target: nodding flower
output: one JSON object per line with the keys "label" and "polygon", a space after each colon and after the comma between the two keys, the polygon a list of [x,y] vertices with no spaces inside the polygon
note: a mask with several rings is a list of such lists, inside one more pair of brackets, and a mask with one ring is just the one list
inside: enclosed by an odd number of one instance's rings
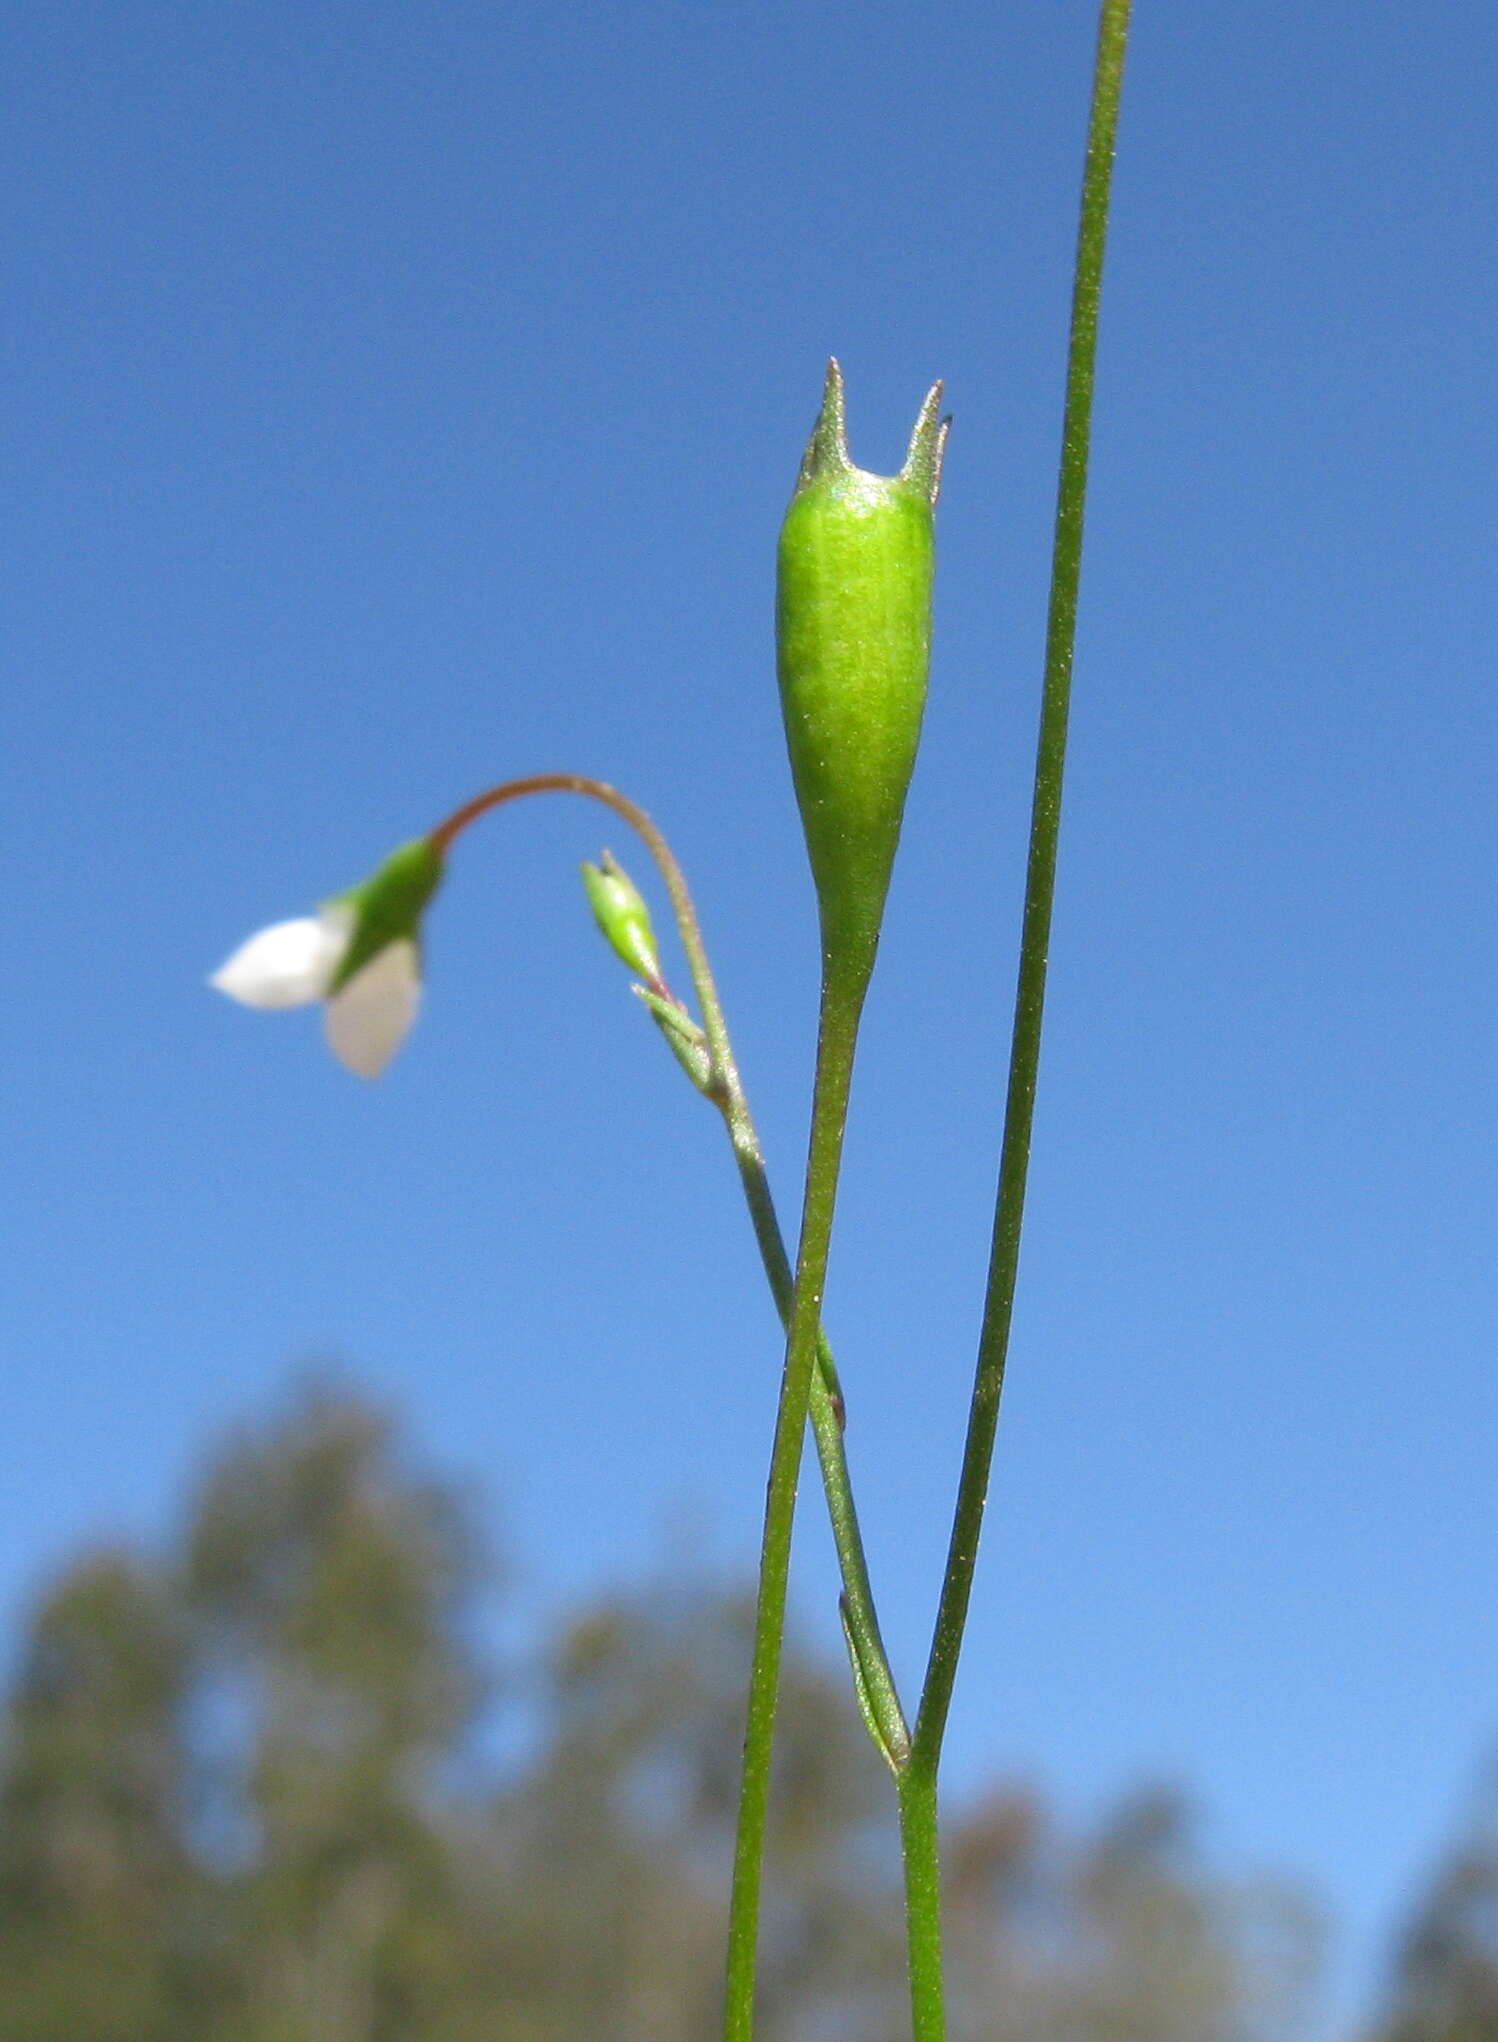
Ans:
{"label": "nodding flower", "polygon": [[235,951],[208,982],[245,1006],[276,1010],[323,1002],[326,1041],[340,1061],[358,1075],[371,1079],[383,1072],[413,1025],[420,1000],[420,920],[443,875],[443,857],[424,837],[398,848],[366,881],[325,903],[315,915],[274,924],[254,934]]}

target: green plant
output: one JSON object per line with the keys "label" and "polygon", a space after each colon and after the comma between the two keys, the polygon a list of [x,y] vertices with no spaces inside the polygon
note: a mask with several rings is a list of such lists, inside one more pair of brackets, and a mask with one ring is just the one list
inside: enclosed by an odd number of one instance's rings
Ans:
{"label": "green plant", "polygon": [[323,1000],[333,1049],[361,1075],[376,1075],[399,1045],[416,1013],[420,923],[457,838],[488,811],[534,793],[569,792],[600,801],[641,838],[663,878],[689,964],[697,1014],[665,984],[644,898],[610,855],[582,875],[600,929],[639,981],[635,988],[694,1085],[722,1114],[786,1341],[762,1544],[731,1913],[724,2031],[726,2042],[751,2042],[759,1895],[796,1487],[807,1420],[815,1438],[843,1582],[842,1609],[858,1709],[897,1787],[905,1871],[907,1939],[914,2042],[944,2042],[937,1792],[941,1752],[972,1588],[1015,1294],[1043,1014],[1078,597],[1098,310],[1129,0],[1103,0],[1078,236],[1039,738],[1007,1099],[990,1265],[965,1450],[929,1660],[913,1728],[906,1718],[880,1635],[842,1443],[842,1393],[820,1318],[855,1047],[919,733],[929,655],[933,517],[945,440],[937,385],[921,410],[901,474],[886,479],[855,468],[847,455],[841,375],[835,362],[781,535],[778,619],[779,670],[788,746],[820,907],[823,971],[812,1120],[797,1257],[792,1267],[691,896],[670,847],[647,813],[614,788],[585,776],[549,774],[507,781],[477,796],[313,917],[274,926],[241,946],[213,982],[248,1004],[275,1007]]}

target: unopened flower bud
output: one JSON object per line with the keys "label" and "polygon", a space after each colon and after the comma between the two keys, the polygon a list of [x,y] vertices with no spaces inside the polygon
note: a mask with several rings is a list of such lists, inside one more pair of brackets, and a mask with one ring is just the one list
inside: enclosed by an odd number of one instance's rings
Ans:
{"label": "unopened flower bud", "polygon": [[598,927],[621,961],[653,987],[662,984],[657,942],[646,905],[637,888],[607,850],[598,866],[584,860],[580,868],[583,882]]}

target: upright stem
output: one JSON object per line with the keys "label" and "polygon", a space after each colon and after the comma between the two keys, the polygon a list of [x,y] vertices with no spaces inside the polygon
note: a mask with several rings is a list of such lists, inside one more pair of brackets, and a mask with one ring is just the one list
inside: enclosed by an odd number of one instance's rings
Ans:
{"label": "upright stem", "polygon": [[[831,1350],[820,1329],[810,1399],[810,1422],[818,1453],[829,1518],[843,1583],[842,1609],[861,1698],[867,1704],[874,1738],[890,1766],[897,1769],[909,1753],[909,1733],[879,1627],[853,1494],[844,1441],[845,1409]],[[789,1334],[794,1282],[755,1129],[745,1110],[725,1115],[761,1257],[782,1320]]]}
{"label": "upright stem", "polygon": [[912,1775],[933,1791],[968,1607],[983,1516],[1013,1309],[1037,1081],[1054,888],[1080,572],[1098,317],[1115,138],[1131,0],[1103,0],[1084,173],[1072,310],[1042,702],[1016,1001],[993,1240],[971,1409],[947,1563],[913,1744]]}
{"label": "upright stem", "polygon": [[802,1445],[813,1376],[858,1022],[867,976],[855,987],[824,980],[802,1225],[781,1392],[771,1457],[761,1554],[738,1826],[731,1897],[724,2030],[725,2042],[752,2042],[755,2005],[755,1974],[762,1867],[792,1533]]}
{"label": "upright stem", "polygon": [[945,2029],[938,1812],[935,1775],[913,1756],[897,1775],[897,1787],[906,1912],[907,1962],[914,2042],[945,2042]]}
{"label": "upright stem", "polygon": [[951,1537],[930,1654],[909,1759],[898,1777],[913,2025],[916,2042],[943,2042],[937,1786],[939,1763],[968,1609],[986,1498],[1014,1301],[1037,1081],[1054,889],[1080,574],[1099,305],[1115,141],[1131,0],[1102,0],[1076,258],[1041,712],[1014,1024],[991,1256],[970,1413]]}

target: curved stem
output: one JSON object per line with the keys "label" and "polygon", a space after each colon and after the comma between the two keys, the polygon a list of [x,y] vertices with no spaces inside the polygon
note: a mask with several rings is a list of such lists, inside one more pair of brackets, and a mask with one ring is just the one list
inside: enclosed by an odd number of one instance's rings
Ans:
{"label": "curved stem", "polygon": [[[789,1329],[794,1283],[790,1264],[769,1186],[765,1162],[738,1068],[690,891],[670,845],[649,814],[611,785],[590,776],[555,773],[522,777],[496,785],[462,805],[429,835],[434,848],[444,857],[459,834],[485,814],[516,799],[539,793],[572,793],[601,802],[637,833],[657,866],[671,902],[701,1012],[713,1062],[714,1100],[722,1115],[735,1158],[762,1262],[782,1323]],[[843,1605],[860,1685],[873,1714],[877,1741],[891,1765],[903,1763],[910,1736],[880,1633],[849,1474],[844,1441],[845,1408],[831,1351],[819,1328],[809,1410],[843,1585]]]}
{"label": "curved stem", "polygon": [[816,1359],[821,1312],[859,1015],[868,977],[852,988],[824,981],[801,1236],[790,1314],[785,1364],[771,1458],[762,1546],[731,1903],[724,2029],[725,2042],[750,2042],[753,2033],[759,1901],[791,1544],[801,1453]]}
{"label": "curved stem", "polygon": [[841,1445],[842,1403],[821,1330],[821,1310],[856,1037],[869,970],[824,980],[801,1237],[796,1276],[788,1291],[785,1252],[719,1000],[686,881],[668,843],[646,812],[608,784],[580,775],[548,774],[512,780],[473,798],[431,833],[432,847],[444,857],[455,837],[482,815],[510,800],[540,792],[574,792],[600,800],[631,825],[651,852],[670,896],[703,1016],[720,1104],[727,1121],[772,1288],[788,1322],[786,1354],[770,1466],[761,1556],[730,1913],[724,2029],[725,2042],[750,2042],[753,2030],[759,1902],[792,1532],[803,1441],[811,1405],[818,1404],[816,1431],[825,1473],[834,1476],[828,1497],[843,1570],[856,1677],[877,1733],[904,1758],[907,1736],[874,1616]]}
{"label": "curved stem", "polygon": [[1035,1100],[1054,888],[1080,572],[1098,317],[1113,157],[1131,0],[1103,0],[1085,164],[1074,285],[1040,726],[1016,1002],[993,1239],[972,1401],[947,1562],[912,1748],[912,1792],[929,1795],[934,1812],[937,1768],[964,1631],[983,1516],[1013,1309]]}
{"label": "curved stem", "polygon": [[646,845],[666,886],[701,1009],[710,1051],[726,1088],[739,1086],[726,1023],[685,876],[662,832],[645,810],[609,784],[587,775],[549,773],[521,777],[496,785],[466,802],[430,833],[429,841],[439,856],[445,856],[458,835],[485,814],[516,799],[540,793],[563,792],[586,796],[608,807],[632,828]]}

